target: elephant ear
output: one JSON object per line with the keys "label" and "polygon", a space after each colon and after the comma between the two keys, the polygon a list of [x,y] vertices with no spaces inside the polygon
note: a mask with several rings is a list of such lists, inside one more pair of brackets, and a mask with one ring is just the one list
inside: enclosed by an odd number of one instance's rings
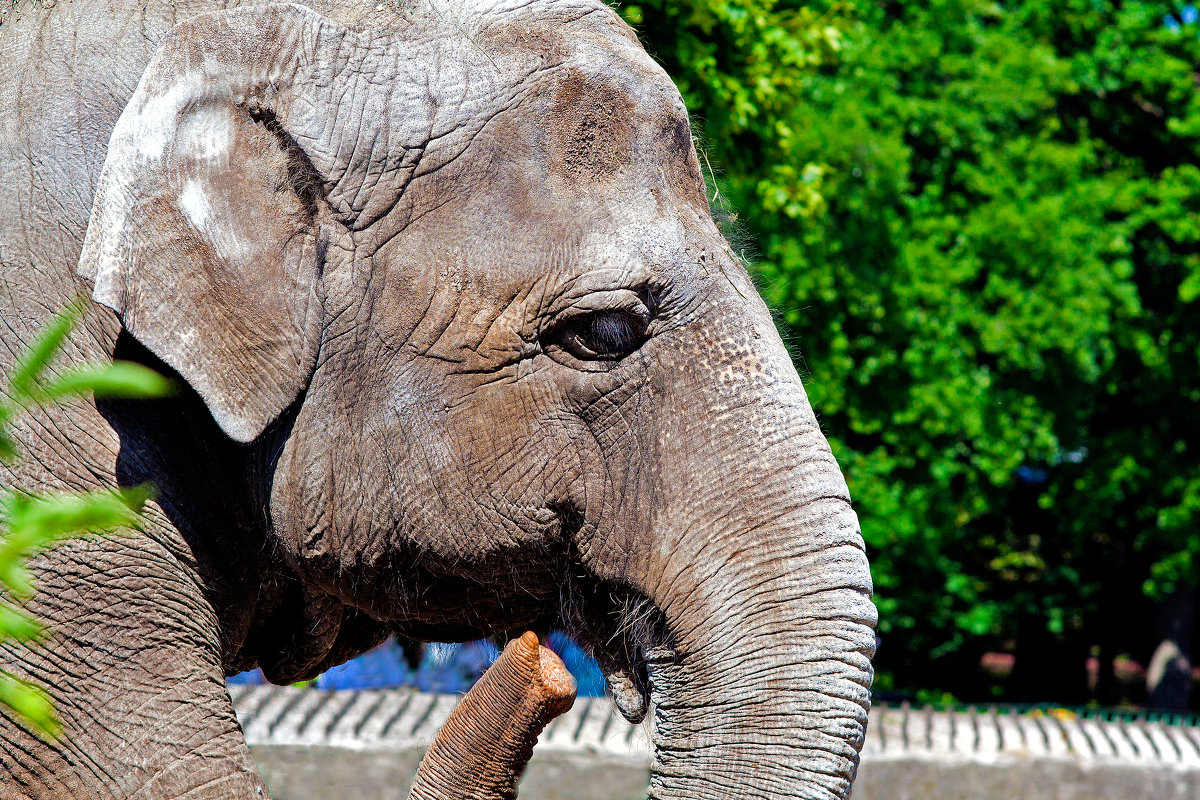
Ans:
{"label": "elephant ear", "polygon": [[[322,197],[344,171],[337,170],[339,141],[324,134],[319,98],[299,97],[293,86],[318,80],[323,58],[352,34],[298,5],[269,7],[202,15],[178,26],[161,44],[115,127],[98,184],[79,265],[79,274],[93,283],[93,299],[116,311],[128,331],[183,377],[205,401],[218,425],[234,440],[250,442],[304,391],[316,363],[322,316],[319,288],[327,232],[339,229]],[[298,139],[309,143],[311,153],[301,149]]]}

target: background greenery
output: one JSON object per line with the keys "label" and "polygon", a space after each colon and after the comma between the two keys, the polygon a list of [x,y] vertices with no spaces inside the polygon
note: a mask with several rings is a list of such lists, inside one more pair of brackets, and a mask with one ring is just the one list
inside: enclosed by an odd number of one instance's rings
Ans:
{"label": "background greenery", "polygon": [[[715,173],[714,205],[733,210],[727,225],[747,248],[851,487],[871,556],[881,618],[877,687],[921,695],[1067,702],[1137,700],[1108,667],[1119,654],[1147,663],[1158,640],[1169,634],[1188,647],[1200,538],[1200,34],[1195,8],[1148,2],[932,0],[833,4],[759,0],[644,0],[620,10],[679,85],[695,117],[695,133]],[[1016,669],[1003,679],[978,668],[986,651],[1015,652]],[[1083,666],[1088,655],[1099,655],[1099,684],[1089,689]]]}

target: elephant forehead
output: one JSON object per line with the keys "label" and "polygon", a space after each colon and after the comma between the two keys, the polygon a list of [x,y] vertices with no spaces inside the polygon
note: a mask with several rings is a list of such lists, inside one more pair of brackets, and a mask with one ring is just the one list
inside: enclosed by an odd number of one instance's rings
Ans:
{"label": "elephant forehead", "polygon": [[618,41],[635,50],[642,50],[637,36],[608,5],[598,0],[470,0],[466,2],[435,1],[424,5],[422,10],[439,29],[449,27],[468,37],[480,48],[516,49],[539,53],[567,53],[580,43],[588,40],[612,44]]}
{"label": "elephant forehead", "polygon": [[[458,324],[470,327],[484,350],[496,338],[498,350],[510,349],[529,336],[538,316],[561,295],[640,287],[693,274],[698,266],[688,244],[714,237],[685,107],[669,77],[646,54],[629,28],[602,3],[542,2],[514,4],[468,3],[451,11],[435,3],[422,12],[438,18],[437,41],[454,41],[443,76],[459,75],[416,105],[432,108],[435,118],[406,168],[412,176],[383,220],[354,235],[357,251],[372,260],[375,290],[393,294],[386,305],[396,308],[397,328],[411,335],[420,320],[404,309],[425,308],[425,324],[442,302]],[[386,180],[356,193],[359,202],[374,202]],[[358,155],[374,149],[358,143]]]}
{"label": "elephant forehead", "polygon": [[560,116],[579,113],[632,115],[636,105],[647,103],[652,111],[668,107],[687,117],[681,99],[666,73],[645,53],[632,30],[603,3],[554,0],[512,3],[476,2],[452,4],[439,0],[419,5],[425,18],[412,29],[402,27],[355,36],[356,48],[375,53],[363,63],[351,55],[344,68],[369,88],[359,94],[375,98],[374,115],[362,121],[394,134],[394,143],[438,149],[450,130],[483,126],[530,98],[554,94],[554,113]]}
{"label": "elephant forehead", "polygon": [[701,183],[682,98],[663,70],[649,58],[628,27],[602,3],[544,1],[516,4],[477,3],[445,8],[434,2],[423,8],[431,29],[415,43],[400,35],[390,39],[375,62],[350,67],[358,70],[348,102],[336,102],[335,129],[359,128],[359,135],[342,144],[338,160],[349,178],[330,199],[364,227],[377,219],[377,213],[361,213],[371,206],[382,212],[391,183],[414,202],[414,215],[427,205],[413,194],[437,194],[483,184],[502,162],[517,162],[526,170],[533,161],[541,185],[555,184],[589,193],[634,165],[664,178],[678,177],[693,194]]}
{"label": "elephant forehead", "polygon": [[522,117],[536,124],[524,128],[524,138],[532,141],[546,172],[542,177],[565,194],[590,194],[622,182],[628,192],[631,171],[660,182],[674,183],[686,193],[701,182],[694,154],[687,111],[679,92],[661,67],[650,59],[632,32],[609,9],[555,30],[563,45],[545,51],[557,54],[555,66],[534,79],[541,84],[531,98],[524,98]]}
{"label": "elephant forehead", "polygon": [[376,288],[395,293],[397,305],[404,298],[439,296],[454,304],[459,318],[482,307],[509,319],[514,330],[529,330],[541,316],[554,314],[567,304],[590,295],[624,289],[638,291],[690,284],[700,269],[690,244],[704,239],[676,215],[652,218],[652,199],[613,206],[544,202],[538,214],[528,213],[529,205],[495,203],[493,197],[483,196],[473,203],[421,219],[375,254],[372,263]]}

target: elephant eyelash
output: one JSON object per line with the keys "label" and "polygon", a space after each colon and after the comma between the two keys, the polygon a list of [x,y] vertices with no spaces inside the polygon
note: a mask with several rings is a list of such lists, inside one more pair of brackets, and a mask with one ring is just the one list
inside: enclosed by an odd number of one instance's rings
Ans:
{"label": "elephant eyelash", "polygon": [[592,349],[604,353],[623,353],[639,340],[632,320],[628,315],[613,313],[591,315],[586,328],[588,340],[593,343]]}
{"label": "elephant eyelash", "polygon": [[580,361],[616,361],[636,350],[645,341],[648,320],[625,311],[603,311],[585,314],[572,319],[548,333],[544,340],[545,345],[560,348]]}

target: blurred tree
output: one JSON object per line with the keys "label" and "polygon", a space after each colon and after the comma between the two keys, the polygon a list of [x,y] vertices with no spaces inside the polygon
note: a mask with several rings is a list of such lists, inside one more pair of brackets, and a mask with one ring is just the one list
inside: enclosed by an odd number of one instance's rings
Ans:
{"label": "blurred tree", "polygon": [[[972,700],[1003,690],[1010,700],[1085,700],[1084,658],[1098,647],[1104,664],[1123,652],[1147,663],[1162,634],[1190,608],[1200,554],[1200,89],[1200,29],[1194,9],[1147,2],[930,0],[837,5],[760,0],[648,0],[622,10],[679,85],[695,115],[699,143],[726,177],[713,182],[714,204],[740,209],[738,224],[755,245],[764,291],[802,355],[812,400],[850,483],[873,561],[883,640],[877,662],[883,687],[942,689]],[[1018,667],[1005,687],[996,687],[976,668],[982,651],[1014,649]],[[1110,672],[1101,675],[1100,700],[1117,699]]]}

